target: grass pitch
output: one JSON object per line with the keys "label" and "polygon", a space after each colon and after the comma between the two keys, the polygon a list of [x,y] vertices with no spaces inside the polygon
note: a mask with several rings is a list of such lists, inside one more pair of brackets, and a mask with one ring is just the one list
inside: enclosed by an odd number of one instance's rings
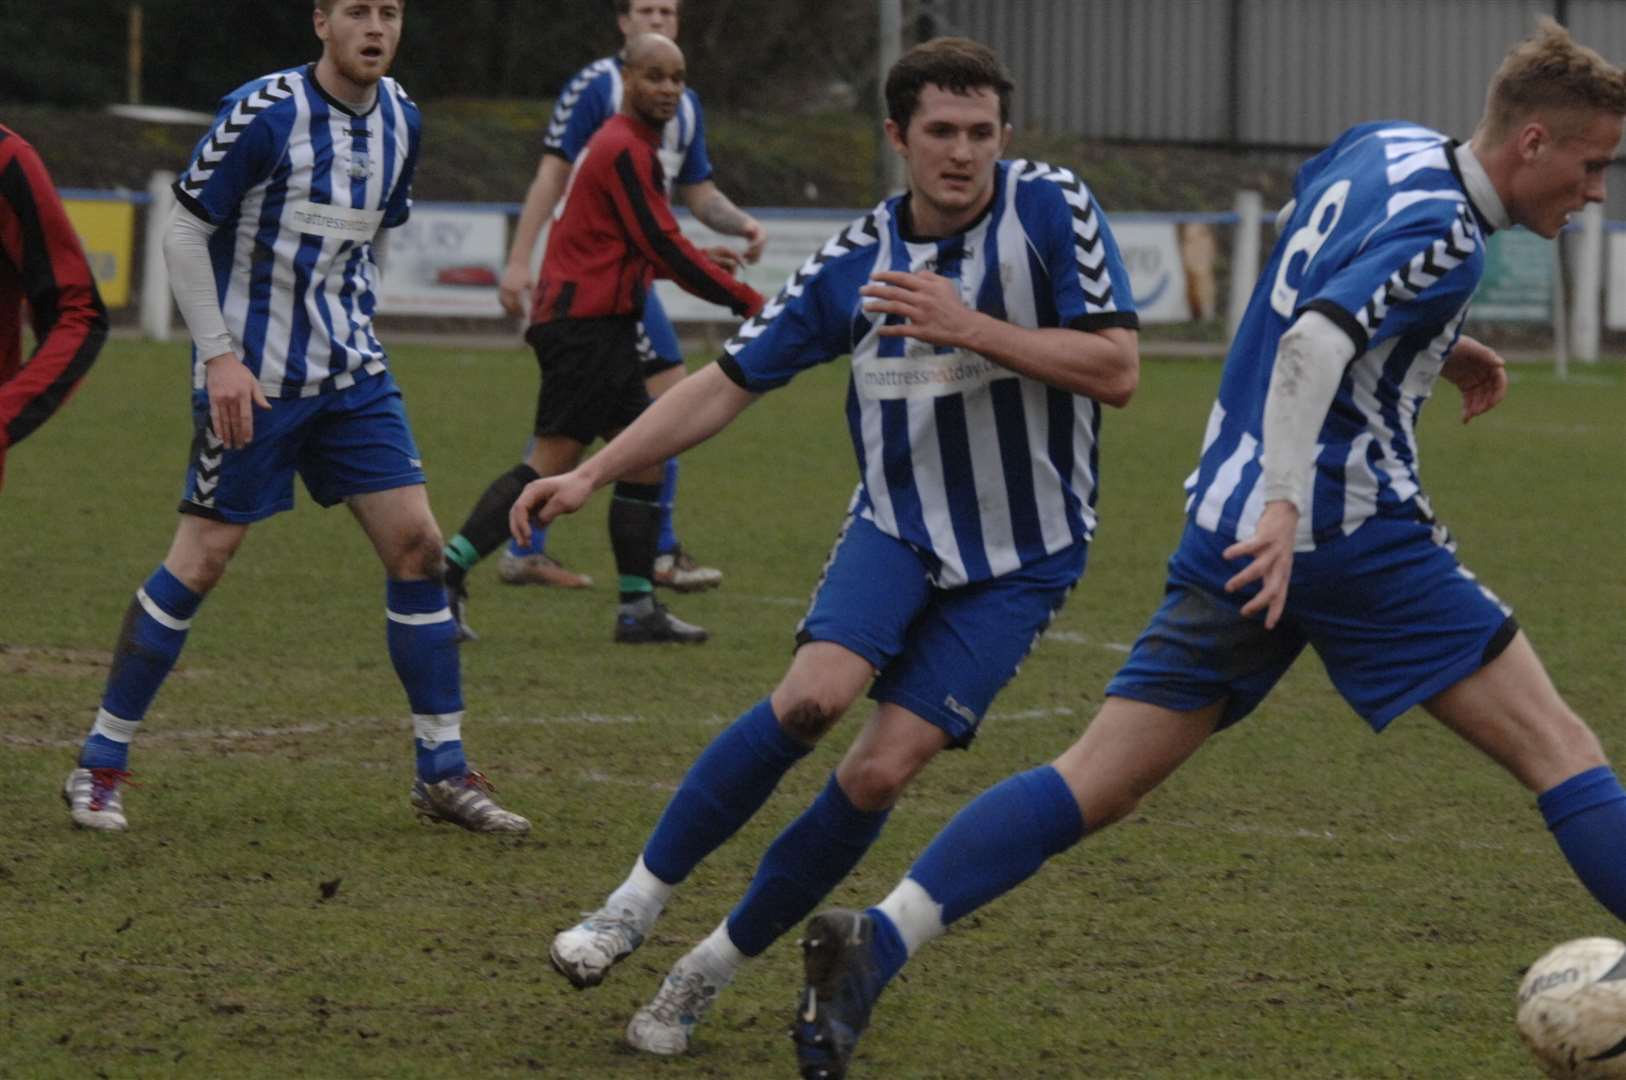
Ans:
{"label": "grass pitch", "polygon": [[[548,940],[620,880],[685,767],[718,728],[772,687],[855,478],[842,420],[843,365],[812,373],[753,407],[728,433],[686,456],[679,525],[690,548],[728,575],[720,592],[671,601],[716,636],[703,648],[627,649],[610,646],[613,573],[601,501],[555,530],[550,547],[600,583],[584,594],[503,587],[488,567],[475,573],[473,619],[484,639],[463,651],[470,754],[537,830],[520,841],[476,837],[412,820],[410,724],[384,648],[382,575],[348,513],[310,505],[258,526],[198,619],[184,656],[136,739],[128,835],[74,833],[56,793],[95,707],[122,609],[168,545],[189,436],[184,348],[111,343],[76,402],[10,457],[0,523],[0,1077],[439,1076],[459,1071],[568,1077],[794,1076],[786,1031],[800,976],[793,934],[748,968],[698,1031],[690,1057],[661,1062],[621,1048],[621,1027],[677,957],[727,913],[771,837],[810,800],[865,713],[862,703],[744,830],[685,883],[649,942],[599,989],[578,994],[547,967]],[[1085,843],[924,951],[882,1000],[854,1077],[1414,1078],[1535,1076],[1511,1024],[1519,969],[1560,939],[1622,931],[1573,881],[1523,790],[1417,712],[1374,738],[1306,657],[1255,717],[1210,745],[1130,821]],[[1508,402],[1465,429],[1447,387],[1423,423],[1424,478],[1469,567],[1513,604],[1561,689],[1619,758],[1626,750],[1626,576],[1619,567],[1626,506],[1626,381],[1616,364],[1558,383],[1543,369],[1520,369]],[[906,795],[881,841],[830,902],[873,903],[956,808],[996,779],[1050,758],[1073,739],[1157,599],[1219,366],[1211,361],[1148,361],[1136,402],[1104,423],[1102,524],[1083,585],[997,706],[971,752],[944,755]],[[395,356],[443,527],[452,532],[484,485],[517,457],[530,421],[536,369],[527,353],[399,348]]]}

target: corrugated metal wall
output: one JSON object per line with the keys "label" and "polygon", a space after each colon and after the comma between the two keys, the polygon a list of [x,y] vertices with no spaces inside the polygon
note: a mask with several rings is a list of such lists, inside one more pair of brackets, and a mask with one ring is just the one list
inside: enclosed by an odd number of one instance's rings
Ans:
{"label": "corrugated metal wall", "polygon": [[1618,62],[1626,60],[1626,0],[948,0],[919,0],[920,11],[933,17],[940,32],[958,32],[987,42],[997,50],[1018,79],[1017,118],[1025,126],[1108,138],[1301,146],[1321,144],[1359,118],[1402,117],[1466,135],[1479,116],[1486,84],[1508,46],[1528,33],[1537,17],[1561,7],[1575,36]]}
{"label": "corrugated metal wall", "polygon": [[[1626,62],[1626,0],[916,0],[917,9],[942,33],[958,33],[986,42],[997,50],[1018,83],[1013,119],[1020,126],[1097,138],[1227,144],[1258,148],[1317,148],[1356,121],[1394,116],[1467,137],[1482,110],[1485,87],[1507,48],[1530,31],[1541,14],[1560,14],[1577,38],[1617,63]],[[1611,175],[1610,215],[1626,215],[1626,169],[1616,166]]]}

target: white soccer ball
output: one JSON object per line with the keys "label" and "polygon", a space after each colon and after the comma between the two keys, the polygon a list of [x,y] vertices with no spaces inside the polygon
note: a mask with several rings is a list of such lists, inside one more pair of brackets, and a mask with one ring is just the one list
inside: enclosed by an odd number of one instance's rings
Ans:
{"label": "white soccer ball", "polygon": [[1612,1080],[1626,1077],[1626,944],[1610,938],[1583,938],[1561,944],[1541,957],[1528,970],[1518,992],[1517,1027],[1521,1039],[1532,1050],[1549,1076],[1566,1080]]}

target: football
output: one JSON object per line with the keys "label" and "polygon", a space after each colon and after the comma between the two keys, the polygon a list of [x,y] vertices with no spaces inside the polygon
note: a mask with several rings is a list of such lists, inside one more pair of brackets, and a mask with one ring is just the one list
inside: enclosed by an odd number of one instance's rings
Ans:
{"label": "football", "polygon": [[1526,972],[1517,996],[1517,1029],[1522,1040],[1529,1046],[1549,1076],[1569,1080],[1608,1080],[1626,1077],[1626,944],[1610,938],[1583,938],[1560,944],[1537,960]]}

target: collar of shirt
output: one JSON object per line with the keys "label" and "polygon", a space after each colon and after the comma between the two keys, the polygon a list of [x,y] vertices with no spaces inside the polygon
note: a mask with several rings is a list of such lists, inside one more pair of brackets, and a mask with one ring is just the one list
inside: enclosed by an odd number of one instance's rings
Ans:
{"label": "collar of shirt", "polygon": [[1511,225],[1511,219],[1487,172],[1474,154],[1469,144],[1463,143],[1453,147],[1453,156],[1469,200],[1482,219],[1494,229],[1505,229]]}
{"label": "collar of shirt", "polygon": [[624,109],[616,115],[623,119],[628,126],[640,139],[653,146],[660,147],[663,137],[663,129],[651,125],[633,112]]}

